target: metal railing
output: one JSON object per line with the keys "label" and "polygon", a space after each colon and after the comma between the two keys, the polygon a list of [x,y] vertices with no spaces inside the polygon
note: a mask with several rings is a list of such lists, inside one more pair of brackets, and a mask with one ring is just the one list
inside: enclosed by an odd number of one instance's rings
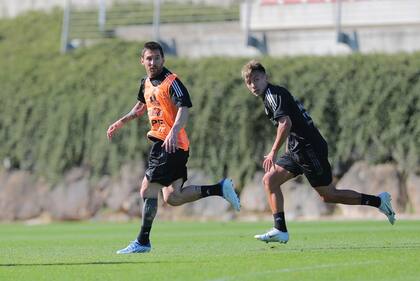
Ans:
{"label": "metal railing", "polygon": [[72,5],[71,0],[68,0],[64,10],[62,38],[62,45],[61,49],[63,53],[76,46],[77,42],[85,40],[94,40],[108,38],[113,38],[116,27],[135,25],[149,25],[153,28],[156,38],[159,38],[159,24],[184,23],[212,22],[229,21],[239,21],[239,5],[210,6],[203,4],[189,4],[159,0],[140,1],[138,0],[125,1],[120,3],[116,2],[111,6],[106,6],[105,0],[99,0],[98,6],[94,8],[82,9],[76,7]]}

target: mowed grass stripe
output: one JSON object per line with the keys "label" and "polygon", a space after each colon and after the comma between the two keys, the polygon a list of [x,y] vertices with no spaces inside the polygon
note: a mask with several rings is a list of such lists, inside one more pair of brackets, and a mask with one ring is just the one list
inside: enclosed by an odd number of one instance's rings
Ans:
{"label": "mowed grass stripe", "polygon": [[264,231],[271,227],[271,222],[252,223],[248,222],[156,222],[152,230],[152,252],[148,254],[124,255],[116,255],[114,251],[123,247],[136,236],[139,226],[139,222],[127,223],[62,223],[32,226],[21,224],[0,224],[0,280],[179,280],[369,280],[420,280],[420,221],[398,221],[394,227],[385,221],[350,221],[290,222],[288,226],[291,238],[288,244],[265,244],[253,239],[253,235]]}

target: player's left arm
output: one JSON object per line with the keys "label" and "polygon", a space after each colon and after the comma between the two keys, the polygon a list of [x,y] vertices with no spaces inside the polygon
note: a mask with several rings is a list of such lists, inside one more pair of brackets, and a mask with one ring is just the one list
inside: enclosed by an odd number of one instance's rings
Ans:
{"label": "player's left arm", "polygon": [[273,118],[277,123],[277,128],[276,137],[273,145],[271,150],[265,157],[263,163],[263,167],[266,172],[270,170],[275,164],[276,158],[278,151],[285,142],[286,144],[286,153],[288,150],[288,138],[292,125],[289,108],[290,108],[290,103],[294,101],[292,96],[285,87],[277,87],[276,90],[276,94],[271,96],[270,99],[273,112]]}
{"label": "player's left arm", "polygon": [[189,109],[192,105],[188,91],[181,81],[177,77],[173,82],[170,88],[170,93],[172,101],[176,106],[178,108],[174,123],[162,146],[164,147],[166,151],[170,153],[175,152],[178,144],[178,139],[177,137],[181,129],[186,126],[188,120],[189,114]]}
{"label": "player's left arm", "polygon": [[290,117],[288,116],[283,116],[278,119],[278,124],[276,136],[274,143],[271,150],[270,151],[265,157],[264,161],[263,162],[263,167],[266,173],[267,172],[274,166],[274,165],[278,151],[286,140],[290,132],[291,126],[292,128],[292,123]]}
{"label": "player's left arm", "polygon": [[186,124],[188,120],[189,115],[189,111],[188,107],[179,107],[177,113],[174,124],[171,129],[164,142],[162,145],[165,149],[167,152],[172,153],[176,151],[176,148],[178,144],[177,137],[180,131]]}

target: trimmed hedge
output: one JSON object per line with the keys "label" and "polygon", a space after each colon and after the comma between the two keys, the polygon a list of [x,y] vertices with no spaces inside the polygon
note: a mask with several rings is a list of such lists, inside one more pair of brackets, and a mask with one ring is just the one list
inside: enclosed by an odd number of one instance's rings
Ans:
{"label": "trimmed hedge", "polygon": [[[113,40],[64,55],[58,53],[61,21],[59,11],[52,14],[29,13],[14,20],[0,20],[1,95],[0,112],[0,159],[9,159],[13,167],[35,171],[53,180],[59,178],[62,172],[74,166],[87,165],[97,175],[115,173],[124,162],[145,159],[150,148],[145,136],[149,124],[145,118],[132,122],[119,132],[110,144],[105,136],[109,124],[130,110],[136,101],[138,83],[145,72],[138,62],[140,43],[130,43]],[[273,82],[286,86],[297,98],[301,99],[330,145],[330,156],[335,167],[340,167],[361,159],[377,163],[391,161],[398,164],[402,172],[418,170],[420,149],[420,53],[391,55],[357,55],[334,57],[261,58]],[[178,74],[190,92],[193,104],[187,130],[192,143],[190,166],[201,168],[217,177],[227,174],[245,182],[259,169],[263,157],[268,151],[274,139],[275,129],[265,116],[261,101],[248,93],[240,77],[241,66],[249,59],[215,58],[195,60],[167,58],[166,66]]]}

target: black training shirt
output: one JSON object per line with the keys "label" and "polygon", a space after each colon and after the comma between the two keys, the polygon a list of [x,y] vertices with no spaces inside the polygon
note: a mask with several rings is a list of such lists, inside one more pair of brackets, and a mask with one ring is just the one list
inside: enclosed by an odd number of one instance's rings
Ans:
{"label": "black training shirt", "polygon": [[[169,90],[172,100],[177,107],[192,107],[190,96],[186,88],[180,80],[176,78],[171,85]],[[164,67],[161,74],[154,78],[150,79],[152,85],[156,87],[162,83],[168,75],[173,74],[169,70]],[[137,100],[143,103],[146,103],[144,96],[144,86],[145,82],[148,77],[147,76],[141,79]]]}
{"label": "black training shirt", "polygon": [[295,100],[295,99],[286,88],[279,86],[269,84],[263,95],[261,95],[264,103],[266,113],[268,117],[273,123],[276,126],[278,126],[278,120],[282,117],[289,116],[292,124],[288,138],[288,149],[292,152],[298,152],[309,145],[313,146],[316,149],[325,149],[326,145],[326,142],[314,124],[309,114],[307,113],[302,104]]}

